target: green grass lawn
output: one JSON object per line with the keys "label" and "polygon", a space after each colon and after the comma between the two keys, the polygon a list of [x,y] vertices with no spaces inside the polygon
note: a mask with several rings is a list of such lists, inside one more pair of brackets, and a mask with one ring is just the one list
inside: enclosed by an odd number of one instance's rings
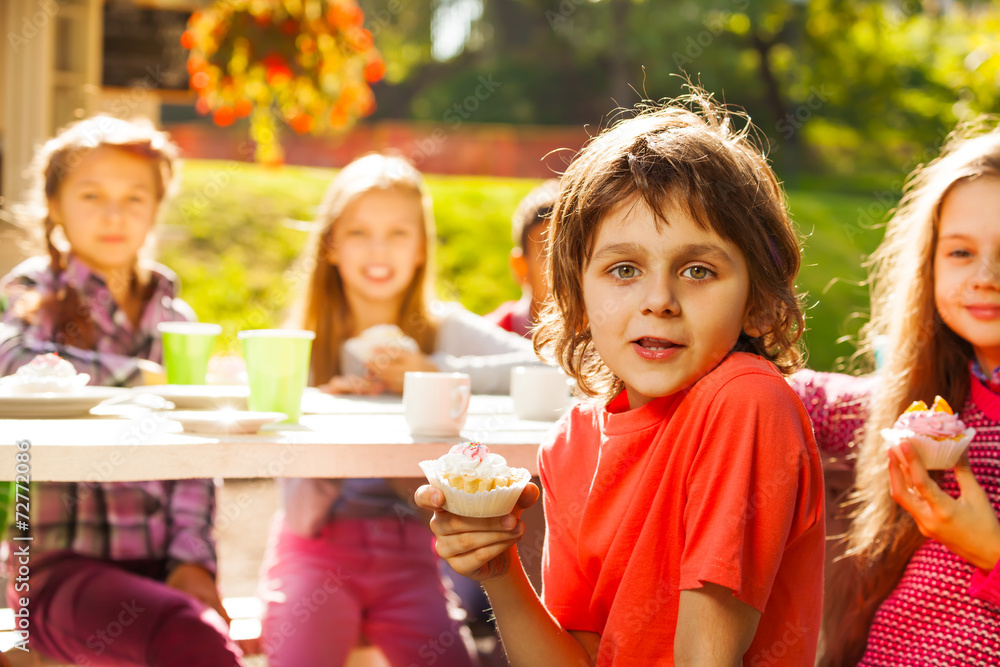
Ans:
{"label": "green grass lawn", "polygon": [[[160,260],[181,275],[184,296],[202,320],[218,322],[225,328],[219,348],[236,350],[236,331],[280,325],[301,284],[301,275],[293,266],[308,237],[308,225],[334,171],[293,167],[270,168],[244,163],[193,160],[185,162],[180,190],[168,209],[160,241]],[[860,262],[879,242],[881,231],[870,229],[864,211],[876,202],[874,193],[838,191],[836,183],[825,183],[787,192],[792,213],[805,241],[799,289],[807,293],[807,340],[810,367],[823,370],[835,369],[838,358],[851,355],[854,347],[837,339],[855,333],[859,325],[857,314],[867,312],[868,290],[859,284],[866,274]],[[442,298],[460,301],[473,312],[486,313],[505,300],[518,297],[520,291],[508,272],[507,255],[511,246],[509,219],[519,200],[536,184],[536,180],[430,176],[439,241],[437,250],[438,292]]]}

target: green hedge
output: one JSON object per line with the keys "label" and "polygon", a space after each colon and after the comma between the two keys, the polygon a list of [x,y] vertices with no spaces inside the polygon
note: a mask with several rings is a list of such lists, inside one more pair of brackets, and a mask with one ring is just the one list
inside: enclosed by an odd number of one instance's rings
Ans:
{"label": "green hedge", "polygon": [[[191,160],[184,165],[180,190],[167,209],[159,245],[159,258],[181,276],[184,297],[203,320],[217,322],[225,327],[219,349],[237,350],[235,334],[239,329],[279,326],[301,282],[292,267],[307,239],[309,223],[334,171],[293,167],[270,168],[244,163]],[[874,186],[870,193],[858,192],[858,185],[810,181],[810,189],[788,191],[790,207],[805,241],[799,288],[807,293],[807,344],[810,350],[810,366],[827,371],[854,349],[836,340],[856,331],[859,321],[854,315],[867,311],[867,290],[859,285],[865,274],[860,261],[877,244],[881,233],[869,223],[885,212],[888,193]],[[538,181],[523,179],[429,176],[439,240],[437,251],[439,296],[460,301],[473,312],[485,313],[521,293],[508,271],[507,256],[511,246],[510,217],[518,202]]]}

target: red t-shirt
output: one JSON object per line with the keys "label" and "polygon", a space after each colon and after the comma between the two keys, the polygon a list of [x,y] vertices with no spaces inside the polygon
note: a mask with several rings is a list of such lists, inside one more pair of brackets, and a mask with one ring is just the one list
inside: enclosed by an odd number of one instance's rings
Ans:
{"label": "red t-shirt", "polygon": [[531,309],[531,299],[528,295],[517,301],[509,301],[502,304],[494,311],[484,316],[485,319],[505,330],[530,339],[532,334]]}
{"label": "red t-shirt", "polygon": [[759,356],[734,352],[709,374],[687,389],[630,411],[623,392],[604,408],[580,403],[559,423],[538,454],[547,530],[543,561],[543,602],[565,628],[602,634],[598,665],[671,665],[680,590],[700,588],[705,581],[731,588],[737,598],[763,613],[744,665],[813,665],[821,617],[825,534],[821,461],[804,406],[774,366]]}

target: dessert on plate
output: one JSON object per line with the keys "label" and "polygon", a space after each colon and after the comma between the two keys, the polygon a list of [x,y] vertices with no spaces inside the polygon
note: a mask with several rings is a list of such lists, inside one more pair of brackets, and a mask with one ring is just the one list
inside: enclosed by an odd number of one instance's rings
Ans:
{"label": "dessert on plate", "polygon": [[20,368],[12,375],[0,379],[0,385],[8,394],[19,395],[48,393],[63,394],[72,393],[89,382],[90,376],[85,373],[77,373],[73,365],[54,352],[36,356],[31,362]]}
{"label": "dessert on plate", "polygon": [[430,484],[444,493],[445,498],[444,509],[454,514],[471,517],[485,517],[502,516],[511,512],[530,478],[530,473],[525,468],[510,468],[502,456],[492,453],[486,445],[474,441],[453,446],[447,453],[435,460],[423,461],[419,464]]}
{"label": "dessert on plate", "polygon": [[975,435],[975,428],[968,427],[955,415],[946,401],[937,395],[931,409],[922,401],[913,402],[897,420],[892,428],[882,430],[882,436],[892,445],[897,445],[904,440],[910,441],[928,470],[948,469],[954,467]]}

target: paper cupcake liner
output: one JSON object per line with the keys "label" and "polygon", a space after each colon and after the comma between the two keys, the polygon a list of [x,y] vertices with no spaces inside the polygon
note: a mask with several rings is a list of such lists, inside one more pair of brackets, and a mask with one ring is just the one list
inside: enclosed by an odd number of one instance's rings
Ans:
{"label": "paper cupcake liner", "polygon": [[884,429],[880,432],[887,442],[895,446],[904,440],[910,441],[927,470],[941,470],[953,468],[957,464],[963,453],[971,442],[975,433],[975,429],[967,428],[958,439],[937,440],[931,437],[906,429]]}
{"label": "paper cupcake liner", "polygon": [[457,515],[480,518],[502,516],[512,512],[520,495],[530,479],[530,472],[523,468],[511,468],[511,474],[517,480],[514,484],[489,491],[474,493],[465,492],[451,487],[443,477],[439,462],[435,460],[427,460],[419,463],[430,484],[444,493],[445,499],[443,509]]}

